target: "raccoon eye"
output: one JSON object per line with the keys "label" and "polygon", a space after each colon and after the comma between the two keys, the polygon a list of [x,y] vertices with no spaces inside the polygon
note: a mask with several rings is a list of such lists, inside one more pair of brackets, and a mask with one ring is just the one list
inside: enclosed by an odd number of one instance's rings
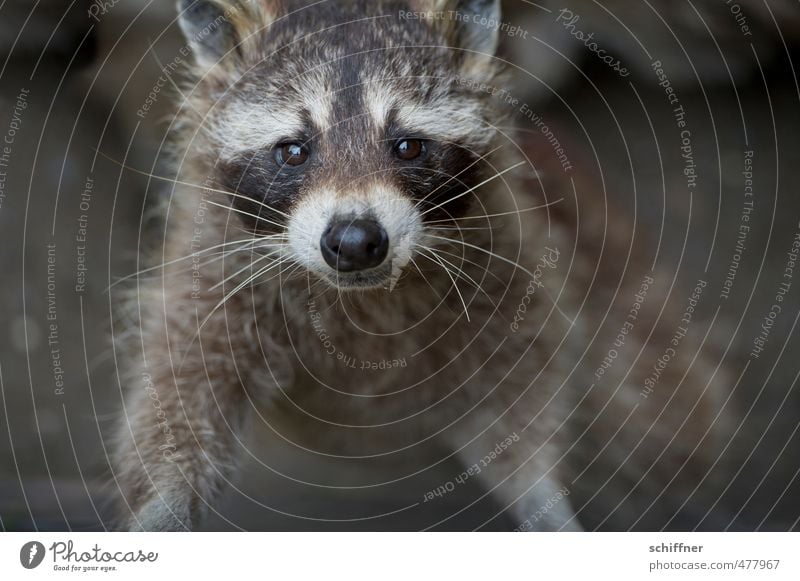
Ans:
{"label": "raccoon eye", "polygon": [[299,143],[286,143],[277,147],[275,153],[275,158],[278,164],[283,165],[298,166],[303,164],[308,160],[309,154],[308,149]]}
{"label": "raccoon eye", "polygon": [[410,161],[415,159],[422,155],[427,150],[424,141],[417,139],[404,139],[397,142],[394,148],[395,154],[399,159],[406,161]]}

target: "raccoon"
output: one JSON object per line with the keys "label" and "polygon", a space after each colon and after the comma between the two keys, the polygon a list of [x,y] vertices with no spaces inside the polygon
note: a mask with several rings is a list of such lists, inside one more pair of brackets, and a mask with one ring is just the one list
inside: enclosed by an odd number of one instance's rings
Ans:
{"label": "raccoon", "polygon": [[[436,442],[475,470],[475,475],[519,530],[682,527],[712,489],[726,420],[727,377],[713,356],[684,338],[652,390],[642,391],[653,364],[669,344],[681,315],[666,300],[671,282],[638,259],[624,218],[609,225],[603,196],[593,176],[567,178],[549,146],[523,140],[507,129],[512,115],[504,95],[510,77],[498,52],[500,4],[497,0],[342,0],[312,3],[286,0],[181,0],[179,22],[196,58],[171,130],[176,179],[164,213],[165,239],[155,278],[141,278],[128,304],[134,327],[122,340],[130,385],[115,457],[115,478],[122,490],[121,529],[156,531],[196,528],[235,476],[243,439],[252,421],[280,422],[282,434],[304,450],[364,458],[415,452],[423,443]],[[613,365],[601,365],[623,328]],[[636,325],[623,326],[633,311]]]}

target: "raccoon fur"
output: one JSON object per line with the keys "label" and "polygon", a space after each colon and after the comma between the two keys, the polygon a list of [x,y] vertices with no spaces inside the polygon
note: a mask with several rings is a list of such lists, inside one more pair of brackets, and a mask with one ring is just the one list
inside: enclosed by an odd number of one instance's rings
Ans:
{"label": "raccoon fur", "polygon": [[192,77],[182,89],[183,102],[170,128],[176,180],[162,211],[166,230],[163,248],[153,260],[159,276],[139,280],[127,306],[135,321],[122,343],[130,386],[115,456],[115,477],[123,492],[119,526],[132,530],[186,530],[197,526],[234,479],[250,423],[280,421],[281,434],[303,450],[363,458],[413,453],[423,443],[436,442],[471,467],[506,441],[476,477],[519,530],[682,528],[705,512],[704,499],[715,498],[719,450],[724,441],[730,380],[695,328],[679,341],[653,386],[646,381],[680,327],[688,295],[670,293],[671,279],[642,260],[623,212],[607,207],[595,177],[576,173],[571,183],[549,149],[508,132],[511,110],[500,96],[510,80],[497,53],[501,3],[493,0],[360,0],[310,3],[286,0],[181,0],[179,22],[195,56]]}

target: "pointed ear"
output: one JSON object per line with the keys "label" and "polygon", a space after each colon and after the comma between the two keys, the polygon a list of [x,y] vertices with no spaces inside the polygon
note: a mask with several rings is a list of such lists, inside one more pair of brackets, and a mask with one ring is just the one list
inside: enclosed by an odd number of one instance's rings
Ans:
{"label": "pointed ear", "polygon": [[255,42],[255,34],[269,26],[276,16],[271,9],[274,0],[178,0],[179,25],[194,54],[197,65],[204,69],[209,69],[224,59],[242,57]]}
{"label": "pointed ear", "polygon": [[501,0],[413,0],[416,10],[429,13],[430,17],[424,20],[440,33],[451,46],[465,49],[467,52],[464,58],[465,66],[469,68],[483,64],[496,55],[499,42],[499,31],[501,24]]}

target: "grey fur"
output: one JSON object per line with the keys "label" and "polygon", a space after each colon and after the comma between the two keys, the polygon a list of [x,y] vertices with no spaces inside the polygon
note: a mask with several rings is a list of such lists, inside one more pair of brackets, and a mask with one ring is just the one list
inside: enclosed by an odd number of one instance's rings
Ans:
{"label": "grey fur", "polygon": [[[715,460],[726,422],[720,403],[729,380],[705,352],[695,356],[690,337],[650,398],[640,399],[641,382],[673,331],[669,314],[656,322],[667,280],[656,273],[638,324],[600,386],[591,387],[591,374],[613,338],[608,328],[596,338],[607,310],[612,327],[625,317],[645,269],[620,270],[627,251],[624,218],[604,232],[604,211],[591,179],[576,178],[588,209],[580,218],[568,201],[551,211],[547,192],[567,190],[559,166],[546,151],[521,147],[498,130],[509,113],[497,98],[465,87],[463,78],[504,87],[505,77],[496,60],[458,49],[465,37],[472,47],[486,47],[451,23],[398,18],[399,11],[432,9],[433,1],[341,2],[332,10],[288,1],[280,12],[272,2],[247,2],[249,14],[262,14],[261,22],[237,20],[237,38],[249,39],[239,56],[210,69],[200,62],[173,140],[182,183],[171,201],[164,261],[164,280],[142,281],[129,306],[141,309],[140,332],[125,344],[132,383],[116,459],[128,503],[121,514],[124,528],[152,530],[187,529],[198,523],[236,472],[237,448],[254,407],[295,427],[291,437],[324,453],[377,454],[436,438],[471,466],[513,433],[517,438],[478,476],[518,524],[526,522],[564,486],[570,494],[537,521],[536,528],[577,530],[575,512],[601,504],[612,527],[629,527],[663,490],[671,493],[649,512],[667,517]],[[398,122],[447,144],[457,141],[481,161],[482,174],[468,178],[474,186],[527,160],[533,162],[495,178],[464,198],[463,216],[509,214],[472,223],[485,228],[456,231],[419,226],[427,217],[410,192],[430,192],[436,171],[401,180],[385,143],[392,113]],[[328,214],[338,212],[376,214],[397,224],[395,252],[413,253],[380,279],[353,293],[336,289],[336,279],[316,257],[317,234]],[[273,239],[272,247],[291,262],[257,279],[260,285],[226,296],[252,273],[248,266],[270,249],[233,253],[224,261],[210,260],[217,245],[235,240],[260,206],[223,193],[238,185],[250,196],[263,194],[283,209],[267,216],[288,239]],[[284,137],[307,140],[314,148],[302,179],[273,175],[269,144],[259,140],[258,124],[282,123],[281,115],[308,119],[308,135]],[[320,340],[320,327],[339,351],[371,362],[410,356],[428,345],[407,367],[363,372],[345,371]],[[166,424],[154,430],[152,398],[136,386],[144,372],[151,377]],[[194,237],[204,258],[198,282],[186,266]],[[448,274],[426,251],[457,263],[464,278]],[[467,164],[451,168],[443,158],[436,166],[456,176]],[[225,170],[247,178],[224,187]],[[671,483],[681,463],[688,466],[685,477]],[[512,326],[521,303],[526,306],[523,320]],[[480,2],[481,9],[495,10],[496,2]]]}

